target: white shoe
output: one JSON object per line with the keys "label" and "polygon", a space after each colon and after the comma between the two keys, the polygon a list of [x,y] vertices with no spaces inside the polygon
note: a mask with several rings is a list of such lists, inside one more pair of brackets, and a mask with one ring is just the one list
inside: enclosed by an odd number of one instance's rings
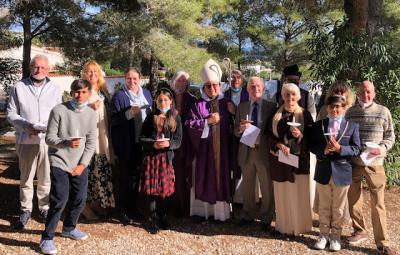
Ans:
{"label": "white shoe", "polygon": [[342,250],[341,249],[341,245],[340,240],[335,238],[331,238],[329,241],[330,243],[329,247],[330,251],[334,251],[334,252]]}
{"label": "white shoe", "polygon": [[325,249],[328,242],[328,240],[326,236],[323,235],[322,234],[314,245],[314,248],[319,250],[323,250]]}

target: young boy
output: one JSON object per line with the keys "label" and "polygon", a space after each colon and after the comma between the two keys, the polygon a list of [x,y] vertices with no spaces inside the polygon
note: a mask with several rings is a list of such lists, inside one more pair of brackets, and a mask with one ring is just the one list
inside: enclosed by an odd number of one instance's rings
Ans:
{"label": "young boy", "polygon": [[48,254],[56,254],[57,250],[53,240],[58,222],[64,209],[67,205],[65,217],[63,222],[62,235],[75,240],[85,240],[89,236],[75,227],[86,202],[88,178],[88,172],[87,167],[95,151],[96,143],[96,117],[95,112],[92,108],[87,107],[91,92],[91,84],[85,80],[75,80],[71,85],[71,92],[72,100],[58,105],[51,111],[48,123],[46,138],[45,140],[49,147],[49,156],[51,168],[51,177],[50,206],[45,226],[40,243],[41,253]]}
{"label": "young boy", "polygon": [[326,102],[328,114],[328,118],[323,119],[314,123],[312,131],[313,135],[310,142],[310,151],[316,154],[317,160],[315,175],[314,179],[317,181],[317,189],[319,196],[319,208],[320,236],[314,246],[315,249],[324,250],[329,240],[329,250],[338,252],[341,248],[340,239],[343,222],[343,213],[349,187],[352,182],[352,167],[350,163],[350,158],[358,155],[360,151],[359,127],[357,123],[346,120],[344,117],[346,102],[346,97],[339,95],[329,96]]}

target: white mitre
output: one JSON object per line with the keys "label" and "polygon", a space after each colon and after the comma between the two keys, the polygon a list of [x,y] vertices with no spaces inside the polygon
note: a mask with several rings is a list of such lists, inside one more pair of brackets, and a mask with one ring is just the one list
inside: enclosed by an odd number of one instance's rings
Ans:
{"label": "white mitre", "polygon": [[210,82],[210,81],[219,82],[221,81],[222,73],[222,71],[218,63],[211,59],[209,59],[203,67],[201,71],[201,78],[204,84],[205,83]]}

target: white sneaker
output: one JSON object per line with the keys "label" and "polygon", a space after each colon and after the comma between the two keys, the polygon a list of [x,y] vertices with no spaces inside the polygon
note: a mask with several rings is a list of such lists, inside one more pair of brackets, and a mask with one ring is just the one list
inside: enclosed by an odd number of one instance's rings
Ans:
{"label": "white sneaker", "polygon": [[322,235],[321,234],[319,238],[314,245],[314,248],[319,250],[323,250],[325,249],[328,242],[328,240],[326,236]]}
{"label": "white sneaker", "polygon": [[330,242],[330,246],[329,247],[330,251],[335,251],[333,252],[339,251],[341,250],[341,246],[340,239],[332,238],[328,241]]}

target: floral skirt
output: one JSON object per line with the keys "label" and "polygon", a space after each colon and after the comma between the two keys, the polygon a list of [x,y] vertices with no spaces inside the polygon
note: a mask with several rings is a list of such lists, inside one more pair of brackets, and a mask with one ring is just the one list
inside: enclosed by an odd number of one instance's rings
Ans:
{"label": "floral skirt", "polygon": [[102,208],[115,208],[115,202],[113,193],[112,170],[110,163],[109,163],[105,154],[94,154],[91,162],[89,166],[88,183],[88,194],[87,201],[92,202],[99,201]]}
{"label": "floral skirt", "polygon": [[158,196],[164,198],[169,196],[173,194],[175,189],[175,179],[174,170],[172,164],[168,162],[166,152],[153,155],[149,155],[145,157],[143,161],[140,182],[140,191],[147,195]]}

